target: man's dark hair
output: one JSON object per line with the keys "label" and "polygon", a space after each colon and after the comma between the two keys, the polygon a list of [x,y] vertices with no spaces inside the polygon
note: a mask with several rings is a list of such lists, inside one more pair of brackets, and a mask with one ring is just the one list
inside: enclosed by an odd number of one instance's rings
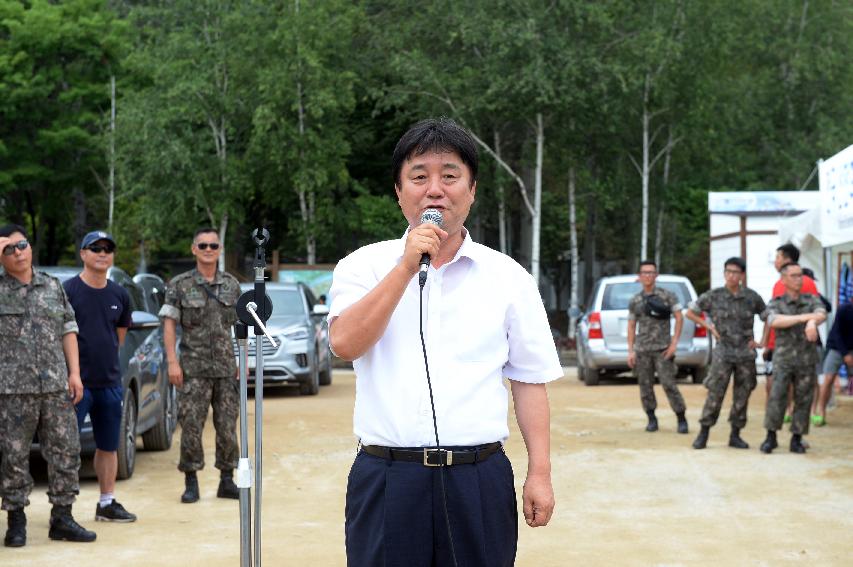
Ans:
{"label": "man's dark hair", "polygon": [[400,175],[404,162],[410,158],[428,153],[455,152],[470,171],[472,184],[477,180],[478,170],[478,154],[475,141],[467,131],[451,119],[444,117],[421,120],[410,128],[399,140],[392,155],[392,172],[395,186],[400,186]]}
{"label": "man's dark hair", "polygon": [[797,263],[800,256],[800,252],[798,248],[794,245],[790,243],[787,243],[782,245],[775,250],[782,253],[782,255],[792,263]]}
{"label": "man's dark hair", "polygon": [[26,231],[21,225],[15,224],[6,224],[0,228],[0,237],[8,237],[17,232],[23,235],[25,239],[29,239],[28,238]]}
{"label": "man's dark hair", "polygon": [[648,265],[653,266],[657,271],[657,266],[655,261],[653,260],[647,259],[645,260],[641,260],[639,264],[639,269],[641,270],[643,266],[647,266]]}
{"label": "man's dark hair", "polygon": [[783,265],[780,269],[780,273],[785,274],[783,273],[787,273],[788,269],[792,267],[799,267],[799,264],[795,262],[790,262]]}
{"label": "man's dark hair", "polygon": [[738,257],[731,257],[724,262],[724,268],[730,265],[734,265],[738,267],[742,272],[746,273],[746,263],[742,258]]}
{"label": "man's dark hair", "polygon": [[196,231],[193,238],[194,242],[198,236],[202,234],[211,233],[215,233],[218,237],[218,231],[211,227],[203,227],[196,230]]}

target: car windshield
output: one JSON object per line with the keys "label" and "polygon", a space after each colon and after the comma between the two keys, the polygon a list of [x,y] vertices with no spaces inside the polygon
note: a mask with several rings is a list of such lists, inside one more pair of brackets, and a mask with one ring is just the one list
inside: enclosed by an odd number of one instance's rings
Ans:
{"label": "car windshield", "polygon": [[281,316],[304,315],[303,301],[298,291],[292,290],[272,290],[268,289],[267,293],[272,301],[273,305],[273,316]]}
{"label": "car windshield", "polygon": [[[641,290],[640,282],[610,283],[605,287],[604,294],[602,301],[602,310],[614,310],[627,309],[631,298]],[[690,299],[687,286],[681,282],[663,282],[659,281],[655,284],[659,287],[674,293],[682,306],[686,306]]]}

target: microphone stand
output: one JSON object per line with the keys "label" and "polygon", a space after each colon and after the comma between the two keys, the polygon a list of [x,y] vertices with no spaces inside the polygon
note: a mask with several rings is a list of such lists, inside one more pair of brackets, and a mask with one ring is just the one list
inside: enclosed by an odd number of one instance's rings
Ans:
{"label": "microphone stand", "polygon": [[[270,237],[269,232],[264,228],[253,230],[251,236],[256,246],[253,266],[254,272],[254,289],[241,295],[236,305],[238,321],[235,325],[235,336],[238,346],[240,389],[240,457],[237,470],[236,481],[240,495],[240,567],[261,567],[261,548],[262,458],[263,405],[263,336],[276,348],[277,344],[268,333],[264,324],[272,314],[272,302],[265,292],[264,270],[266,266],[265,247]],[[248,332],[250,326],[254,327],[255,347],[255,465],[253,474],[248,453]],[[255,526],[254,546],[252,546],[251,489],[253,478],[256,485],[254,522]]]}

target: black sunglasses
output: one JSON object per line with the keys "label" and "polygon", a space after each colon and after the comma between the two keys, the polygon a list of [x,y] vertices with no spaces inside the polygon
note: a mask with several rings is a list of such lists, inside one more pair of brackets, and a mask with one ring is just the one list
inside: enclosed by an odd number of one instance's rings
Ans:
{"label": "black sunglasses", "polygon": [[112,254],[115,250],[115,247],[110,245],[92,245],[86,248],[96,254],[103,252],[108,254]]}
{"label": "black sunglasses", "polygon": [[219,243],[209,243],[203,242],[197,244],[198,249],[203,250],[209,249],[208,248],[208,247],[212,250],[217,250],[221,247]]}
{"label": "black sunglasses", "polygon": [[16,249],[23,251],[30,245],[26,239],[23,239],[14,244],[6,245],[3,249],[3,256],[9,256],[13,255]]}

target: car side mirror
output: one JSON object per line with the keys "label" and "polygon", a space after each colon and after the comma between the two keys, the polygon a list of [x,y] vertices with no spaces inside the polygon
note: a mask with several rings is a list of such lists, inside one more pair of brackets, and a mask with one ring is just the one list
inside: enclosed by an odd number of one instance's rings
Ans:
{"label": "car side mirror", "polygon": [[160,327],[160,321],[157,316],[145,311],[133,311],[131,318],[132,320],[130,328],[134,330],[141,329],[152,329]]}
{"label": "car side mirror", "polygon": [[583,313],[583,312],[579,307],[575,306],[576,307],[571,307],[568,311],[568,313],[569,317],[573,319],[577,319],[581,317]]}
{"label": "car side mirror", "polygon": [[327,315],[329,312],[329,306],[324,304],[315,304],[313,308],[312,315]]}

